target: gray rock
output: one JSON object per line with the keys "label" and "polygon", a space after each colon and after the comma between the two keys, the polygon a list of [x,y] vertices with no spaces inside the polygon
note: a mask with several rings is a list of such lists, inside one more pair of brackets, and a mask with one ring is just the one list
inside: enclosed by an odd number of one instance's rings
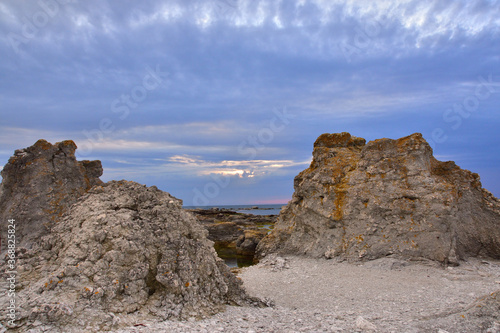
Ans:
{"label": "gray rock", "polygon": [[208,231],[208,238],[215,242],[216,247],[220,249],[224,248],[234,250],[238,255],[249,256],[254,256],[257,245],[267,234],[276,221],[276,215],[261,215],[243,214],[228,210],[222,210],[218,209],[189,209]]}
{"label": "gray rock", "polygon": [[220,222],[204,226],[208,231],[208,238],[213,241],[216,242],[229,243],[233,242],[238,239],[238,237],[245,235],[243,231],[235,222]]}
{"label": "gray rock", "polygon": [[245,230],[243,235],[239,237],[236,243],[236,250],[238,254],[245,255],[255,255],[255,250],[258,244],[267,234],[267,230]]}
{"label": "gray rock", "polygon": [[367,320],[361,316],[358,316],[355,323],[356,324],[356,328],[364,332],[372,332],[377,330],[377,327],[372,323]]}
{"label": "gray rock", "polygon": [[431,147],[418,133],[397,140],[385,139],[376,140],[365,144],[365,139],[354,137],[347,133],[321,135],[314,144],[313,160],[310,166],[295,178],[293,198],[281,213],[273,231],[258,244],[257,253],[260,258],[270,253],[289,254],[304,254],[309,256],[355,260],[374,259],[392,255],[408,258],[425,258],[445,263],[457,263],[459,259],[469,256],[485,256],[500,259],[500,201],[482,187],[478,175],[469,171],[460,169],[454,162],[440,162],[433,157]]}
{"label": "gray rock", "polygon": [[[262,304],[258,300],[248,297],[242,288],[241,283],[215,253],[212,242],[206,238],[207,232],[190,213],[183,210],[181,201],[156,188],[125,181],[113,181],[93,188],[78,201],[64,219],[56,224],[48,235],[44,236],[18,259],[18,280],[23,282],[17,289],[18,300],[22,300],[16,322],[23,332],[41,324],[50,327],[51,332],[68,332],[76,328],[97,332],[118,328],[122,325],[132,325],[127,314],[134,314],[134,321],[150,318],[169,319],[203,318],[222,310],[226,304],[242,305],[247,304]],[[2,294],[0,298],[0,321],[5,323],[8,298]],[[0,267],[2,273],[6,271],[4,261]]]}
{"label": "gray rock", "polygon": [[[1,174],[3,179],[0,185],[0,225],[1,235],[6,235],[7,221],[11,219],[16,219],[16,237],[20,246],[30,247],[33,241],[47,234],[53,224],[59,221],[80,196],[87,192],[94,185],[102,184],[99,178],[103,172],[101,161],[77,161],[75,156],[76,144],[69,140],[57,143],[53,145],[44,140],[39,140],[33,146],[16,151],[2,170]],[[2,250],[5,250],[5,238],[2,244]]]}
{"label": "gray rock", "polygon": [[260,261],[259,264],[263,266],[269,266],[273,272],[277,272],[281,271],[285,269],[289,269],[290,267],[289,263],[287,258],[282,257],[278,256],[275,254],[271,254]]}
{"label": "gray rock", "polygon": [[486,333],[500,333],[500,322],[494,322],[491,327],[486,330]]}

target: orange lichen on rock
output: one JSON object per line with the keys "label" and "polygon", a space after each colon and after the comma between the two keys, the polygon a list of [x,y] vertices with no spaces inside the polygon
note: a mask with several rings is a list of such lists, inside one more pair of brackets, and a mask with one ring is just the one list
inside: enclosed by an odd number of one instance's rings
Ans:
{"label": "orange lichen on rock", "polygon": [[361,147],[365,145],[366,141],[365,139],[351,136],[348,132],[344,132],[342,133],[337,133],[329,134],[327,133],[320,135],[314,144],[314,147],[336,148],[339,147]]}

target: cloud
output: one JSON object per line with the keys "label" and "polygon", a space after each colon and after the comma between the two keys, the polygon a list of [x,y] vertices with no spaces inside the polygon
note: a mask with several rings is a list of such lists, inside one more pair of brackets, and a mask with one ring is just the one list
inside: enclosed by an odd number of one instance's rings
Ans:
{"label": "cloud", "polygon": [[[498,131],[491,127],[499,122],[497,107],[500,94],[492,94],[455,132],[442,118],[446,110],[473,93],[478,77],[492,75],[495,82],[500,82],[500,0],[417,1],[291,0],[150,0],[139,2],[128,0],[61,1],[57,0],[27,1],[5,0],[0,5],[0,50],[2,54],[0,90],[0,152],[6,152],[32,144],[41,137],[53,142],[74,138],[82,157],[99,158],[116,176],[125,171],[153,183],[182,187],[182,182],[160,174],[174,171],[189,186],[200,186],[188,181],[187,170],[199,181],[208,175],[201,172],[226,172],[239,181],[257,181],[275,165],[282,165],[279,175],[285,177],[262,186],[263,191],[271,193],[273,184],[292,184],[293,174],[302,166],[286,164],[309,159],[314,139],[323,132],[350,131],[369,139],[407,135],[419,131],[430,137],[436,127],[445,129],[448,141],[435,147],[440,155],[452,155],[461,148],[460,140],[498,141]],[[149,69],[158,67],[169,76],[130,110],[127,116],[113,108],[114,102],[140,88]],[[275,111],[286,107],[295,117],[267,143],[252,147],[249,142],[269,127]],[[114,130],[99,133],[102,120],[111,121]],[[167,160],[174,156],[197,159],[184,164]],[[141,168],[149,168],[156,178],[141,176]],[[50,16],[43,7],[42,2],[52,4]],[[223,160],[247,164],[222,165]],[[476,149],[468,147],[464,154],[472,155]],[[10,155],[0,153],[5,161]],[[485,157],[490,165],[493,157]],[[180,189],[182,195],[192,195]]]}
{"label": "cloud", "polygon": [[309,165],[311,161],[273,160],[224,160],[215,162],[203,160],[199,156],[179,155],[174,155],[166,160],[165,166],[174,167],[180,167],[188,173],[203,176],[209,175],[236,176],[240,178],[251,178],[268,176],[280,172],[280,169],[285,169],[293,167]]}

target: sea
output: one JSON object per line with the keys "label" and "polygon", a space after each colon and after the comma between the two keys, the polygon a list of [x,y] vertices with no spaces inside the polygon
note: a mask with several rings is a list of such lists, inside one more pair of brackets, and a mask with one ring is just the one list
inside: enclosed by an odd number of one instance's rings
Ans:
{"label": "sea", "polygon": [[279,215],[280,211],[286,204],[264,204],[262,205],[226,205],[216,206],[218,205],[212,206],[185,206],[182,208],[189,209],[209,209],[213,208],[226,209],[234,211],[241,213],[257,215]]}

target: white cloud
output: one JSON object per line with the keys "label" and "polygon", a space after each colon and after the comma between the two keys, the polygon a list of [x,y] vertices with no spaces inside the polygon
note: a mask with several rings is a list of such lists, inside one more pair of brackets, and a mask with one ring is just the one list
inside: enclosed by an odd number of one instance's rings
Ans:
{"label": "white cloud", "polygon": [[166,160],[166,165],[170,167],[177,165],[188,173],[195,173],[199,175],[209,175],[214,174],[226,176],[237,176],[241,178],[247,177],[250,178],[257,176],[262,176],[272,174],[282,169],[298,166],[310,164],[310,160],[306,161],[278,160],[234,160],[212,161],[207,161],[202,159],[198,156],[180,155],[174,155]]}
{"label": "white cloud", "polygon": [[46,130],[34,129],[18,127],[0,127],[0,145],[8,146],[13,147],[17,147],[14,149],[19,149],[31,146],[35,143],[40,139],[45,139],[53,144],[66,140],[73,138],[71,132],[58,131],[54,130]]}

